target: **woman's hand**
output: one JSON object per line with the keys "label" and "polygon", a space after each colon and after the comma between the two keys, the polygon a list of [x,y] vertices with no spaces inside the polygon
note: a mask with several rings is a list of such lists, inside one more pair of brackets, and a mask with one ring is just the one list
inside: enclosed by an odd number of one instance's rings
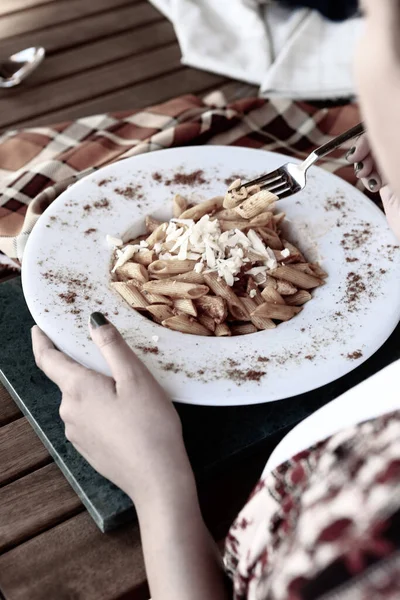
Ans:
{"label": "woman's hand", "polygon": [[197,497],[195,481],[184,446],[180,421],[169,398],[115,329],[101,313],[92,313],[90,331],[94,342],[100,349],[112,372],[112,378],[101,375],[83,367],[58,351],[42,331],[36,325],[32,330],[33,349],[37,365],[59,386],[62,392],[60,415],[64,422],[66,436],[93,467],[127,493],[134,501],[139,520],[147,574],[153,600],[226,600],[230,597],[220,557],[203,521]]}
{"label": "woman's hand", "polygon": [[36,325],[32,330],[33,349],[37,365],[58,385],[62,393],[60,415],[65,424],[65,436],[95,469],[130,495],[136,504],[146,503],[149,495],[167,483],[166,478],[177,476],[176,472],[190,471],[183,443],[180,420],[170,400],[146,368],[129,347],[114,326],[109,323],[101,313],[94,313],[91,318],[90,331],[94,342],[100,349],[111,370],[113,379],[85,368],[58,351],[42,331]]}
{"label": "woman's hand", "polygon": [[384,180],[372,154],[367,136],[363,135],[358,139],[356,143],[347,154],[347,160],[354,165],[356,175],[363,183],[365,187],[371,191],[380,193],[389,225],[400,241],[400,200],[391,190]]}

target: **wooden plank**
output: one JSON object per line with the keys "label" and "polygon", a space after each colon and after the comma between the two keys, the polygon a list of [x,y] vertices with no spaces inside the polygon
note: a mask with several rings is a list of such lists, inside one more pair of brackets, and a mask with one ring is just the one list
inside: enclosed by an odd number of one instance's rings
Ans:
{"label": "wooden plank", "polygon": [[58,0],[2,0],[0,6],[0,16],[2,16],[16,12],[26,9],[51,3]]}
{"label": "wooden plank", "polygon": [[84,510],[83,504],[54,463],[52,463],[0,489],[0,553],[11,547],[16,545]]}
{"label": "wooden plank", "polygon": [[162,21],[151,24],[140,29],[135,34],[130,31],[114,36],[58,53],[48,58],[32,77],[29,81],[29,87],[36,87],[45,83],[91,69],[114,61],[123,59],[130,56],[133,60],[134,55],[155,49],[161,46],[174,42],[176,38],[172,25],[167,21]]}
{"label": "wooden plank", "polygon": [[49,454],[31,427],[26,418],[21,418],[1,428],[0,429],[0,485],[3,485],[22,476],[35,469],[43,466],[51,461]]}
{"label": "wooden plank", "polygon": [[[53,26],[36,32],[28,30],[26,34],[17,37],[5,39],[6,36],[0,34],[0,53],[5,56],[10,55],[22,48],[40,44],[45,47],[48,56],[57,51],[79,45],[83,45],[91,41],[118,34],[120,32],[131,30],[132,32],[143,25],[162,20],[160,13],[147,1],[137,4],[130,4],[105,13],[94,14],[86,18]],[[92,6],[97,6],[94,1]]]}
{"label": "wooden plank", "polygon": [[53,528],[0,556],[0,588],[7,600],[41,600],[45,599],[70,600],[120,600],[148,600],[149,596],[145,584],[145,575],[138,530],[138,526],[127,526],[109,534],[101,534],[87,513],[85,512]]}
{"label": "wooden plank", "polygon": [[[0,16],[2,16],[10,14],[31,8],[50,4],[51,3],[57,2],[60,0],[1,0],[0,9]],[[137,3],[143,0],[131,0],[132,3]],[[81,0],[82,2],[85,0]]]}
{"label": "wooden plank", "polygon": [[0,427],[5,425],[13,421],[22,416],[22,414],[6,389],[0,384]]}
{"label": "wooden plank", "polygon": [[217,87],[225,82],[225,78],[209,73],[183,67],[181,70],[135,86],[128,86],[122,90],[105,95],[97,99],[75,105],[61,110],[46,114],[40,117],[32,118],[22,121],[17,125],[21,127],[30,127],[43,126],[105,112],[113,112],[140,108],[163,102],[172,97],[187,94],[195,94]]}
{"label": "wooden plank", "polygon": [[129,57],[120,61],[94,69],[84,73],[80,73],[69,78],[26,90],[16,88],[0,99],[0,127],[4,126],[17,125],[20,120],[31,118],[36,115],[47,114],[53,110],[57,110],[65,106],[75,105],[80,102],[133,84],[180,68],[180,52],[177,42],[172,45],[148,53],[133,59]]}
{"label": "wooden plank", "polygon": [[4,39],[28,32],[33,32],[60,24],[65,22],[77,20],[105,11],[112,10],[120,6],[127,5],[131,0],[97,0],[93,2],[78,0],[59,0],[55,3],[35,7],[3,17],[0,22],[0,37]]}

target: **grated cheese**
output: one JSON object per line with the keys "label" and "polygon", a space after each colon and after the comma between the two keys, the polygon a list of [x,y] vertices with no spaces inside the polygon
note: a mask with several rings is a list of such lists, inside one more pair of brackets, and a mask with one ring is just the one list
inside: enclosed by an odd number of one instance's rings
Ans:
{"label": "grated cheese", "polygon": [[[160,260],[176,259],[181,260],[194,260],[198,261],[194,268],[195,272],[200,273],[204,270],[216,272],[229,286],[233,286],[239,272],[250,260],[246,255],[249,250],[257,254],[262,265],[251,269],[247,272],[260,280],[265,280],[267,270],[275,268],[277,263],[274,253],[270,248],[266,247],[263,241],[255,231],[250,229],[247,235],[238,229],[221,232],[220,226],[217,219],[211,220],[209,215],[204,215],[199,221],[195,222],[190,219],[172,219],[166,228],[166,242],[174,242],[170,252],[161,253],[162,243],[154,244],[154,250]],[[117,261],[114,267],[113,272],[132,258],[135,252],[145,251],[149,244],[144,240],[138,245],[128,245],[122,250],[117,250]]]}
{"label": "grated cheese", "polygon": [[106,242],[109,247],[119,247],[123,245],[123,240],[119,238],[110,235],[106,235]]}

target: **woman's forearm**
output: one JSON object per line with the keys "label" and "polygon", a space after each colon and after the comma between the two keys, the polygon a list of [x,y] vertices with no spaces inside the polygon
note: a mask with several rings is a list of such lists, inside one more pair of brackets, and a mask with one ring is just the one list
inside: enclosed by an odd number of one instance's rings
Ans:
{"label": "woman's forearm", "polygon": [[199,506],[194,478],[187,458],[183,456],[170,472],[164,472],[161,480],[157,477],[157,484],[147,491],[146,498],[136,505],[139,521],[146,569],[152,600],[225,600],[230,597],[227,586],[222,562],[217,549],[204,523]]}

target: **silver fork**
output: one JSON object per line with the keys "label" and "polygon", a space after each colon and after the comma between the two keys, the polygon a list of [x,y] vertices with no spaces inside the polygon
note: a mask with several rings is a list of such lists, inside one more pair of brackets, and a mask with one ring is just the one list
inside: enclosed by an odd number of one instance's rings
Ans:
{"label": "silver fork", "polygon": [[243,187],[248,188],[254,185],[258,185],[263,189],[273,193],[280,199],[293,195],[302,190],[306,185],[306,176],[309,168],[320,159],[339,147],[347,141],[365,132],[364,124],[360,123],[332,140],[313,151],[301,164],[287,163],[281,167],[269,173],[244,184]]}

